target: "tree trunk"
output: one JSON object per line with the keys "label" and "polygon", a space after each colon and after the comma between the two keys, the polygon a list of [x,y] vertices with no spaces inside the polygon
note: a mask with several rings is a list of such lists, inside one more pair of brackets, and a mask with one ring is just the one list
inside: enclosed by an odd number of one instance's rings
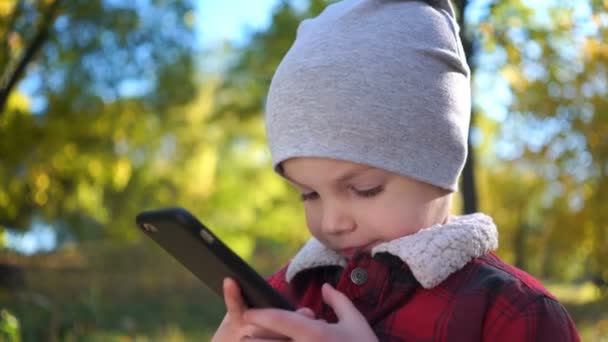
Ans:
{"label": "tree trunk", "polygon": [[[473,147],[471,143],[471,128],[469,131],[467,142],[468,152],[462,176],[462,186],[461,191],[463,203],[463,213],[468,214],[473,213],[478,211],[476,184],[474,171],[475,159]],[[472,42],[467,36],[465,28],[465,10],[469,0],[456,0],[452,2],[456,5],[457,18],[460,29],[460,34],[467,61],[471,69],[471,75],[473,72],[474,67],[472,62],[473,50],[473,46]],[[474,125],[476,113],[472,110],[471,113],[470,127],[472,128]]]}

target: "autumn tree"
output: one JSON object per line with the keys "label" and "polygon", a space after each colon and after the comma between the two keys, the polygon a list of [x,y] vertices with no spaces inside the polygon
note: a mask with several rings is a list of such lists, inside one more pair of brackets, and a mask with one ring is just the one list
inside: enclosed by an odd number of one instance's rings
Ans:
{"label": "autumn tree", "polygon": [[[163,177],[155,178],[154,159],[167,151],[171,137],[171,109],[186,103],[194,96],[194,45],[192,5],[188,1],[168,2],[77,1],[3,1],[0,7],[0,32],[3,48],[0,52],[0,69],[4,80],[20,79],[18,86],[2,88],[10,90],[0,121],[0,225],[16,229],[28,229],[35,220],[45,221],[82,237],[122,232],[121,225],[137,210],[133,204],[144,205],[151,202],[162,191]],[[18,68],[37,40],[41,30],[46,30],[44,40],[25,68]]]}
{"label": "autumn tree", "polygon": [[[562,279],[591,279],[604,286],[608,280],[608,218],[605,204],[607,199],[608,126],[607,77],[608,47],[605,42],[608,37],[607,3],[599,1],[575,1],[570,3],[527,5],[519,0],[496,2],[483,9],[478,31],[485,58],[479,64],[478,74],[495,75],[495,83],[505,84],[510,94],[505,102],[507,115],[494,120],[495,138],[485,137],[494,141],[482,167],[494,174],[482,203],[504,218],[507,243],[514,253],[514,260],[544,276]],[[489,118],[497,118],[496,107],[484,109]]]}

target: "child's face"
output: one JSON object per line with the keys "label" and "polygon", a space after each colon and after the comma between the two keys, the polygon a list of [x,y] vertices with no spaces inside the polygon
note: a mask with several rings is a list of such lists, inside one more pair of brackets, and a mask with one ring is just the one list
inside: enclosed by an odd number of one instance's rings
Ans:
{"label": "child's face", "polygon": [[302,157],[290,159],[282,163],[283,172],[293,185],[301,191],[308,226],[312,235],[327,246],[349,258],[360,250],[368,251],[377,244],[414,233],[423,228],[447,221],[450,199],[448,192],[434,186],[380,169],[345,161],[323,158]]}

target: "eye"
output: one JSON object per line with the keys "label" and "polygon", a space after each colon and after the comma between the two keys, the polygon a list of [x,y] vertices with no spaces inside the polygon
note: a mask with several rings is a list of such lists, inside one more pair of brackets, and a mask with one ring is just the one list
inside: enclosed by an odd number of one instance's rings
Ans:
{"label": "eye", "polygon": [[358,196],[366,198],[375,196],[382,192],[384,190],[384,186],[380,185],[378,186],[373,188],[361,190],[360,189],[352,188],[352,189]]}
{"label": "eye", "polygon": [[317,192],[311,192],[309,193],[302,193],[301,195],[301,199],[302,201],[306,201],[311,200],[318,199],[319,196],[318,196]]}

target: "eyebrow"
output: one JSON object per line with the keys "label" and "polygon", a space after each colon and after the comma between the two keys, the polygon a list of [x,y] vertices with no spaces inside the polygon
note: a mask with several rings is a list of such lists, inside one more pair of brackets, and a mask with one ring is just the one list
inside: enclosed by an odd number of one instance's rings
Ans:
{"label": "eyebrow", "polygon": [[368,171],[372,169],[371,167],[363,166],[365,167],[350,170],[336,179],[335,178],[334,182],[339,183],[347,181],[358,176],[363,173]]}
{"label": "eyebrow", "polygon": [[[363,166],[360,168],[352,169],[348,171],[342,175],[331,181],[334,183],[342,183],[351,180],[351,179],[356,177],[363,173],[373,169],[372,167],[367,166]],[[283,169],[283,176],[287,179],[294,184],[304,188],[308,188],[310,186],[307,186],[296,181],[292,178],[287,175],[287,174]]]}

